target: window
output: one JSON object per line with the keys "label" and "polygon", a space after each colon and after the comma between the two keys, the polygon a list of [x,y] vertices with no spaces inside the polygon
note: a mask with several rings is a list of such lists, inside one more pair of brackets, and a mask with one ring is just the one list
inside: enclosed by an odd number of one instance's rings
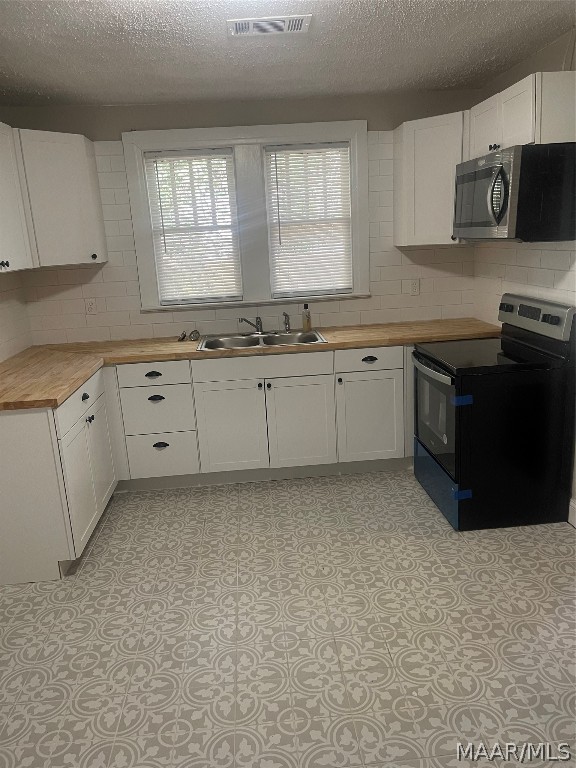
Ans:
{"label": "window", "polygon": [[282,147],[266,147],[266,177],[270,254],[271,285],[273,298],[331,295],[353,292],[350,186],[350,151],[348,143],[342,144]]}
{"label": "window", "polygon": [[179,153],[145,153],[145,167],[160,304],[165,305],[242,300],[242,286],[237,227],[233,156],[232,149]]}
{"label": "window", "polygon": [[360,121],[234,128],[131,132],[123,135],[135,239],[142,308],[146,310],[229,304],[256,304],[368,295],[368,198],[366,122]]}

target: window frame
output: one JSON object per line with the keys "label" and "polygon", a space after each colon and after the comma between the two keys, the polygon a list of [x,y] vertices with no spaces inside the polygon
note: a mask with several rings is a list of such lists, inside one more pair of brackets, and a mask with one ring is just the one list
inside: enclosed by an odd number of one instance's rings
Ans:
{"label": "window frame", "polygon": [[[190,311],[223,307],[301,303],[307,301],[344,300],[369,296],[368,156],[366,120],[217,128],[134,131],[122,134],[136,249],[138,276],[142,309],[152,311]],[[243,301],[208,302],[166,305],[160,304],[143,153],[150,152],[215,149],[233,147],[236,185],[236,195],[243,294]],[[351,293],[341,294],[306,295],[290,298],[273,298],[270,284],[269,238],[266,191],[264,147],[270,145],[324,144],[332,142],[348,142],[350,146],[350,170],[353,289]]]}

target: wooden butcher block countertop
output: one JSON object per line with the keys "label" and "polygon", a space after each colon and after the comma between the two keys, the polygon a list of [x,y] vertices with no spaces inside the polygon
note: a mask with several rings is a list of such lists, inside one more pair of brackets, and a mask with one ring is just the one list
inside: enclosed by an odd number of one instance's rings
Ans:
{"label": "wooden butcher block countertop", "polygon": [[14,410],[34,408],[54,408],[61,404],[103,366],[130,363],[192,359],[208,359],[313,352],[371,347],[398,346],[427,342],[496,337],[500,335],[500,327],[472,318],[454,319],[353,326],[318,329],[328,341],[324,344],[260,347],[231,350],[197,351],[198,342],[181,342],[165,339],[149,339],[37,346],[29,348],[0,364],[0,410]]}

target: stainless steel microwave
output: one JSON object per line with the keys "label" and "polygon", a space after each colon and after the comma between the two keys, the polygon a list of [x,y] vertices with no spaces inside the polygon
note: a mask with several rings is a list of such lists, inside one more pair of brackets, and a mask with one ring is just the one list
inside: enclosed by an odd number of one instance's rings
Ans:
{"label": "stainless steel microwave", "polygon": [[576,143],[558,143],[556,144],[514,146],[456,165],[453,239],[460,238],[470,240],[494,240],[505,239],[535,242],[576,240]]}

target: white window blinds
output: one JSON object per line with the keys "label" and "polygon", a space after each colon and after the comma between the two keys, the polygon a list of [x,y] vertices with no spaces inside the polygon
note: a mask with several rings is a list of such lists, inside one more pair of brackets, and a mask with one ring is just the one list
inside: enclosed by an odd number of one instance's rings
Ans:
{"label": "white window blinds", "polygon": [[353,292],[353,278],[351,230],[350,150],[348,143],[265,147],[266,169],[266,187],[269,230],[271,287],[273,297],[310,296]]}
{"label": "white window blinds", "polygon": [[179,152],[145,153],[144,157],[160,305],[215,302],[242,299],[242,284],[237,225],[233,149],[219,149]]}

